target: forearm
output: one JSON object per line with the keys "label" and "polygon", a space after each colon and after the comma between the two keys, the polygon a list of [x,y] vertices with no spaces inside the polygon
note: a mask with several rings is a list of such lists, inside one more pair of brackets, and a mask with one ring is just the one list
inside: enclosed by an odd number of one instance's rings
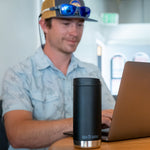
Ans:
{"label": "forearm", "polygon": [[[20,146],[32,148],[37,148],[50,146],[53,142],[59,139],[64,137],[63,132],[64,131],[68,130],[72,130],[72,123],[71,119],[64,119],[66,120],[48,121],[32,121],[32,123],[28,122],[26,122],[23,126],[22,124],[22,129],[18,129],[18,130],[20,133],[17,139],[20,138]],[[21,133],[21,130],[23,130],[25,131]]]}
{"label": "forearm", "polygon": [[62,119],[64,120],[48,121],[42,121],[26,120],[19,123],[15,126],[14,126],[12,136],[10,136],[10,143],[11,143],[13,147],[20,148],[36,148],[47,147],[57,140],[64,137],[63,132],[64,131],[72,130],[73,126],[72,123],[72,119]]}

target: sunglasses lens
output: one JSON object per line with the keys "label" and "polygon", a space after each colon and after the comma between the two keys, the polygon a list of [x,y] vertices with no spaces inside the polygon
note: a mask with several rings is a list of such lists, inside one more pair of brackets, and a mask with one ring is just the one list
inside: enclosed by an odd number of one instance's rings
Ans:
{"label": "sunglasses lens", "polygon": [[77,7],[73,5],[67,4],[64,4],[60,5],[60,14],[64,16],[68,16],[79,15],[83,17],[89,17],[90,15],[90,8],[86,7]]}
{"label": "sunglasses lens", "polygon": [[80,15],[84,17],[89,17],[90,15],[90,8],[86,7],[80,7]]}
{"label": "sunglasses lens", "polygon": [[74,15],[74,14],[76,10],[76,6],[71,5],[67,4],[62,4],[60,10],[61,14],[65,16],[69,16]]}

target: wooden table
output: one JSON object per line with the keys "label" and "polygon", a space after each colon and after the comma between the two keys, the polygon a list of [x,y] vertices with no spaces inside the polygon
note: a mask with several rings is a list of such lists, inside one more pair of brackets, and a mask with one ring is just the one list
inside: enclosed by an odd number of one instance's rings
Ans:
{"label": "wooden table", "polygon": [[[140,139],[135,139],[122,141],[112,142],[103,142],[101,143],[101,147],[97,149],[92,149],[95,150],[150,150],[150,138],[138,138]],[[80,150],[76,148],[75,148],[73,143],[73,139],[72,137],[68,137],[63,139],[62,139],[58,141],[51,145],[52,146],[48,149],[51,150]]]}

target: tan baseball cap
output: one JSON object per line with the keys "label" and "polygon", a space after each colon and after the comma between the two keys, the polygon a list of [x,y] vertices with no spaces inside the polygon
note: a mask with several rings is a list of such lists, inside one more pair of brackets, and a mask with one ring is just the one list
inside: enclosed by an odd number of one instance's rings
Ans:
{"label": "tan baseball cap", "polygon": [[52,17],[61,18],[80,18],[88,21],[92,21],[96,22],[97,20],[89,18],[90,17],[85,17],[81,16],[77,13],[76,13],[73,15],[66,16],[62,15],[58,9],[52,10],[49,9],[51,8],[55,8],[53,7],[60,6],[62,4],[68,4],[73,5],[78,7],[82,7],[85,6],[84,1],[82,0],[45,0],[42,5],[41,10],[40,18],[41,17],[43,19],[54,18]]}

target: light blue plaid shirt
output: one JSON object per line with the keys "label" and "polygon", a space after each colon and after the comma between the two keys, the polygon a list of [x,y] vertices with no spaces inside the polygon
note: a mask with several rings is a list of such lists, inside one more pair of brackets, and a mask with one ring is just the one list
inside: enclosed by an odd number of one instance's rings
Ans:
{"label": "light blue plaid shirt", "polygon": [[[47,56],[46,56],[41,48],[39,48],[34,55],[26,59],[26,60],[11,68],[6,72],[5,77],[3,81],[2,95],[3,103],[3,116],[7,112],[13,110],[24,110],[31,111],[35,120],[54,120],[59,119],[68,118],[73,116],[73,78],[80,77],[90,77],[99,78],[102,84],[102,109],[114,108],[115,101],[109,91],[105,84],[97,67],[91,64],[82,62],[73,55],[67,72],[66,76],[59,70],[58,70]],[[9,150],[14,150],[10,145]],[[28,149],[16,149],[19,150],[30,150]],[[47,148],[43,149],[42,150],[47,150]]]}

